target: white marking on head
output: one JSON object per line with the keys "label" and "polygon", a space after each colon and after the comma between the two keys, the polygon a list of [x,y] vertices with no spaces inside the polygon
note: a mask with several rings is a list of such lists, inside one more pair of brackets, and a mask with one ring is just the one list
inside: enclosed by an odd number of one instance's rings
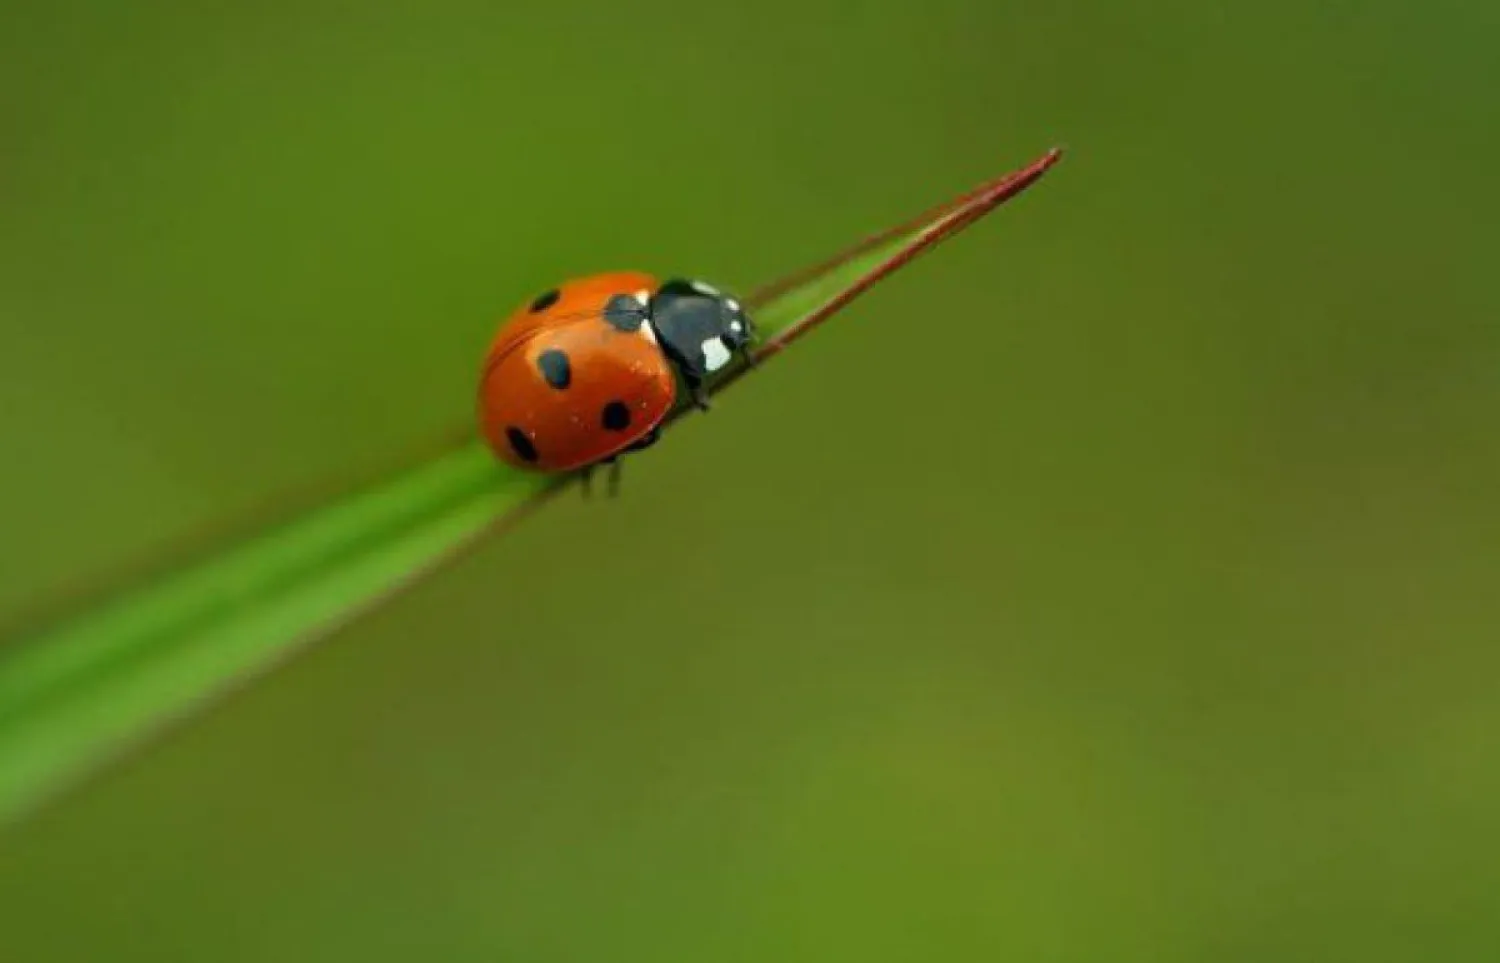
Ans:
{"label": "white marking on head", "polygon": [[643,321],[637,329],[639,334],[646,340],[653,344],[658,344],[657,339],[649,321]]}
{"label": "white marking on head", "polygon": [[730,351],[721,338],[715,337],[703,342],[702,346],[706,367],[709,372],[716,372],[725,366],[733,357]]}
{"label": "white marking on head", "polygon": [[725,304],[731,311],[738,312],[741,310],[741,306],[735,299],[725,299]]}
{"label": "white marking on head", "polygon": [[649,304],[650,296],[650,291],[643,289],[638,291],[633,295],[640,305],[645,306]]}
{"label": "white marking on head", "polygon": [[729,326],[730,330],[736,333],[740,333],[743,328],[742,322],[735,320],[730,322]]}

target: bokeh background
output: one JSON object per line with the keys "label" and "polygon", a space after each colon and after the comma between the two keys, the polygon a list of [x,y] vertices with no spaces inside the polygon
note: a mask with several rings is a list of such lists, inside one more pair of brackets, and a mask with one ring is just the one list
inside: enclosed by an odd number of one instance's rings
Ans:
{"label": "bokeh background", "polygon": [[743,291],[1062,143],[1070,154],[1040,186],[874,294],[631,465],[617,504],[564,500],[0,841],[0,960],[51,961],[1253,961],[1492,960],[1500,950],[1500,352],[1497,7],[1479,3],[1017,3],[1000,0],[545,3],[269,1],[234,5],[5,0],[0,23],[0,613],[245,511],[280,490],[357,475],[469,418],[476,361],[499,315],[557,279],[610,267],[693,273]]}

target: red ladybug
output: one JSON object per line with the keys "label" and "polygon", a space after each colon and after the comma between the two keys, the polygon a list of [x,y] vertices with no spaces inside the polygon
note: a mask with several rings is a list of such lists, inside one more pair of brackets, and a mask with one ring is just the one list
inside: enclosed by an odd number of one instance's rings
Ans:
{"label": "red ladybug", "polygon": [[754,327],[738,302],[703,282],[676,278],[662,283],[644,273],[618,272],[577,279],[539,295],[501,325],[487,353],[479,388],[479,417],[486,442],[501,460],[522,470],[564,472],[616,462],[626,452],[643,449],[657,440],[661,423],[678,404],[681,388],[699,409],[708,409],[704,380],[725,368],[737,354],[749,364]]}

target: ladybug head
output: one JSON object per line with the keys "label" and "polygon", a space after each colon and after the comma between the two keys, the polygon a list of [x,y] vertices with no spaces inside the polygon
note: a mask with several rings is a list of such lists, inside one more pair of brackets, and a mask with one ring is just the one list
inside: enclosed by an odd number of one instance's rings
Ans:
{"label": "ladybug head", "polygon": [[700,380],[725,368],[736,353],[749,360],[750,346],[755,334],[753,324],[737,300],[702,282],[675,278],[663,284],[653,296],[650,307],[651,324],[659,342],[672,362],[690,379]]}

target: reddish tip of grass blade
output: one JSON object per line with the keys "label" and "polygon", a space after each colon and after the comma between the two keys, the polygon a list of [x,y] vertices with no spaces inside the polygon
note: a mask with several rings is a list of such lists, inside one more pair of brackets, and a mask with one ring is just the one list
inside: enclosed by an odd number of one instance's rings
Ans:
{"label": "reddish tip of grass blade", "polygon": [[[1062,148],[1055,147],[1028,166],[989,180],[968,192],[931,208],[901,223],[871,235],[847,249],[819,263],[798,271],[760,288],[746,298],[748,305],[759,306],[903,235],[910,234],[929,224],[937,233],[932,236],[916,239],[911,252],[895,263],[879,268],[869,285],[889,274],[918,254],[957,232],[1040,179],[1062,157]],[[951,214],[965,217],[961,224],[948,219]]]}
{"label": "reddish tip of grass blade", "polygon": [[[912,234],[911,240],[812,312],[773,335],[754,352],[755,362],[772,357],[850,304],[857,297],[916,258],[966,228],[1036,182],[1062,158],[1062,148],[1055,147],[1029,165],[986,182],[971,191],[893,227],[873,235],[837,255],[755,291],[745,300],[754,309],[902,236]],[[720,390],[752,369],[742,366],[727,375],[719,385]]]}

